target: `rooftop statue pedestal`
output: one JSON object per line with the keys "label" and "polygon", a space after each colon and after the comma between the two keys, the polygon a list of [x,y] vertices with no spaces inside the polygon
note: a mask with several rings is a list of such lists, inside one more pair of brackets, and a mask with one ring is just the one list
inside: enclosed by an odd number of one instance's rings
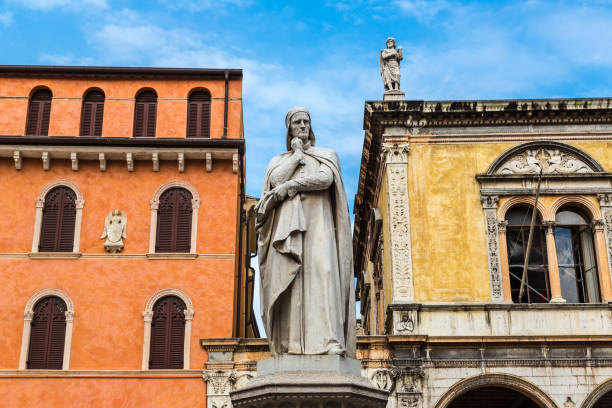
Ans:
{"label": "rooftop statue pedestal", "polygon": [[383,100],[386,101],[401,101],[405,100],[405,94],[403,91],[399,90],[388,90],[384,92],[383,96]]}
{"label": "rooftop statue pedestal", "polygon": [[361,376],[360,362],[355,359],[334,355],[284,355],[259,361],[257,367],[257,377],[252,378],[244,387],[229,394],[234,408],[385,408],[389,393],[375,387],[366,378]]}

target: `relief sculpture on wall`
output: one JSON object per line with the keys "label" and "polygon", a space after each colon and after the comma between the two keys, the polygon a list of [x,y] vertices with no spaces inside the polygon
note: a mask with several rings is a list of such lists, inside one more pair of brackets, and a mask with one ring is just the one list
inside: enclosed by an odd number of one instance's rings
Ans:
{"label": "relief sculpture on wall", "polygon": [[126,236],[126,231],[127,217],[125,213],[116,209],[110,212],[109,212],[105,219],[104,231],[100,239],[106,238],[104,245],[107,252],[116,253],[122,251],[124,247],[123,240]]}

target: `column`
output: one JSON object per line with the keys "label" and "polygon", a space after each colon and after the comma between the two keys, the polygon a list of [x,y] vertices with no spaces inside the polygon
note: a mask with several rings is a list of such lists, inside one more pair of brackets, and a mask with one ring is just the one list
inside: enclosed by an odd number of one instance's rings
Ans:
{"label": "column", "polygon": [[503,294],[503,298],[505,302],[512,302],[509,270],[508,261],[508,257],[506,235],[506,229],[508,222],[504,220],[498,222],[498,233],[499,255],[499,263],[501,275],[502,283]]}
{"label": "column", "polygon": [[610,279],[610,274],[608,268],[608,261],[606,243],[604,230],[605,226],[603,220],[593,220],[592,225],[594,236],[594,243],[596,255],[598,276],[599,280],[602,302],[612,302],[612,291]]}
{"label": "column", "polygon": [[391,272],[392,292],[391,303],[402,302],[414,302],[414,292],[411,249],[410,219],[408,181],[408,162],[409,144],[383,143],[382,147],[385,172],[387,179],[387,194],[389,221],[389,248],[391,264],[389,268]]}
{"label": "column", "polygon": [[[607,269],[608,273],[606,275],[605,272],[606,268],[601,268],[605,271],[599,272],[600,282],[607,282],[608,288],[611,286],[612,276],[612,193],[606,194],[598,194],[598,197],[602,214],[604,227],[603,232],[603,242],[598,243],[595,239],[595,245],[597,249],[601,245],[602,249],[605,249],[607,261]],[[598,266],[600,261],[598,255]],[[603,296],[601,297],[604,299],[607,297]],[[610,297],[606,298],[610,301]]]}
{"label": "column", "polygon": [[562,296],[556,249],[556,246],[554,238],[554,221],[544,221],[543,224],[546,228],[546,240],[547,256],[549,280],[551,295],[550,303],[565,303],[566,301]]}
{"label": "column", "polygon": [[481,195],[481,202],[484,211],[486,234],[486,240],[488,264],[488,268],[490,280],[490,293],[492,302],[503,302],[505,299],[500,264],[498,235],[497,210],[497,205],[499,198],[497,195]]}

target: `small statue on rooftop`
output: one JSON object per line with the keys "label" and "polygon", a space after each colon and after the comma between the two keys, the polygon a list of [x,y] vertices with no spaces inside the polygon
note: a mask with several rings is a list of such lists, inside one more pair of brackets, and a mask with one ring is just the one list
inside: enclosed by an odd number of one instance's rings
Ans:
{"label": "small statue on rooftop", "polygon": [[400,62],[403,58],[402,53],[402,46],[396,48],[395,38],[389,37],[386,42],[386,49],[381,50],[379,60],[381,76],[384,84],[385,92],[390,91],[400,91]]}

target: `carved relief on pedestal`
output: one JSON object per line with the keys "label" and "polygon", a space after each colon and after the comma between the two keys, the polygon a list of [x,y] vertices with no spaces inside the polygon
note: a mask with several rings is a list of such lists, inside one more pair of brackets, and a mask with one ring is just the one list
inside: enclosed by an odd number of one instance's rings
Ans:
{"label": "carved relief on pedestal", "polygon": [[393,316],[394,322],[394,329],[393,334],[402,335],[410,335],[415,333],[415,331],[418,319],[417,310],[406,310],[402,311],[395,311]]}
{"label": "carved relief on pedestal", "polygon": [[481,202],[484,210],[486,234],[488,265],[490,280],[491,300],[495,302],[500,302],[504,300],[501,272],[500,269],[499,248],[498,235],[497,208],[498,196],[490,195],[482,195]]}
{"label": "carved relief on pedestal", "polygon": [[389,222],[391,263],[393,302],[413,300],[414,294],[412,270],[410,224],[408,185],[408,160],[409,144],[389,144],[385,143],[382,148],[386,167],[387,181],[387,195],[389,211]]}

